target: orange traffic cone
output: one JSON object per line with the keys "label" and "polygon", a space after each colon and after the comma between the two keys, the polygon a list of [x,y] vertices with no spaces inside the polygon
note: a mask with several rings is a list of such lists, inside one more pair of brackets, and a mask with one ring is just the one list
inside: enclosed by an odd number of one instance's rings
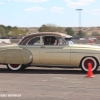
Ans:
{"label": "orange traffic cone", "polygon": [[92,64],[90,63],[89,62],[88,67],[87,76],[86,77],[94,78],[92,77],[94,77],[92,69]]}

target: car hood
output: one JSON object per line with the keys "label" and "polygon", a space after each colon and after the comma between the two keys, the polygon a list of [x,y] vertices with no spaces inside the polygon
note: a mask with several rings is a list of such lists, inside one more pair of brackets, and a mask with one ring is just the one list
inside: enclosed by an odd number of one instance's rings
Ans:
{"label": "car hood", "polygon": [[100,53],[100,46],[88,45],[86,45],[82,44],[84,45],[78,44],[73,44],[75,45],[70,45],[71,51],[79,52],[82,53],[80,52],[93,53]]}
{"label": "car hood", "polygon": [[100,49],[100,46],[90,45],[78,44],[73,44],[75,45],[70,45],[70,47],[75,48],[93,48]]}

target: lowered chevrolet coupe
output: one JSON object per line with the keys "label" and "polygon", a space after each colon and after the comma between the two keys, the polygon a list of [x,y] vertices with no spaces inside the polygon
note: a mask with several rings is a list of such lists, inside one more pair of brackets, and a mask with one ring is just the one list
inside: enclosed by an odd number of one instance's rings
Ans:
{"label": "lowered chevrolet coupe", "polygon": [[83,70],[81,71],[88,71],[88,64],[91,63],[92,65],[92,70],[95,71],[97,70],[100,64],[100,47],[98,46],[84,45],[80,45],[74,44],[71,40],[72,36],[67,35],[62,33],[54,32],[38,32],[40,33],[32,34],[31,34],[23,38],[18,44],[14,45],[1,46],[0,49],[0,64],[2,64],[7,65],[8,69],[15,71],[17,71],[23,69],[24,69],[29,66],[45,66],[62,67],[66,67],[68,66],[73,67],[71,66],[79,67]]}

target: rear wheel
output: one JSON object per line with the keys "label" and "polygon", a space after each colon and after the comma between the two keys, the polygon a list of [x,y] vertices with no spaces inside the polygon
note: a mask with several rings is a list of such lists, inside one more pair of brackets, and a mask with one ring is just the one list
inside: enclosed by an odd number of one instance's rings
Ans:
{"label": "rear wheel", "polygon": [[86,72],[88,71],[88,64],[91,63],[92,65],[92,71],[96,71],[98,68],[98,64],[95,58],[91,57],[88,57],[84,58],[81,62],[81,66],[80,66],[83,71]]}
{"label": "rear wheel", "polygon": [[9,70],[16,71],[23,69],[27,68],[26,67],[26,66],[19,64],[7,64],[7,67]]}

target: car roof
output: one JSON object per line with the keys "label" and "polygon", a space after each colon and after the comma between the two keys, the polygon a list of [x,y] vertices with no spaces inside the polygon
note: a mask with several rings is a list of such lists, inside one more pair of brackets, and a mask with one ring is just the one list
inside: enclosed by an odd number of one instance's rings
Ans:
{"label": "car roof", "polygon": [[71,38],[72,36],[62,33],[56,32],[37,32],[39,33],[34,33],[26,36],[34,36],[47,35],[55,35],[64,36],[68,38]]}
{"label": "car roof", "polygon": [[26,36],[17,44],[22,45],[23,45],[27,43],[30,39],[37,36],[41,36],[50,35],[59,36],[67,38],[72,38],[72,36],[62,33],[56,32],[40,32],[36,33],[30,34]]}

